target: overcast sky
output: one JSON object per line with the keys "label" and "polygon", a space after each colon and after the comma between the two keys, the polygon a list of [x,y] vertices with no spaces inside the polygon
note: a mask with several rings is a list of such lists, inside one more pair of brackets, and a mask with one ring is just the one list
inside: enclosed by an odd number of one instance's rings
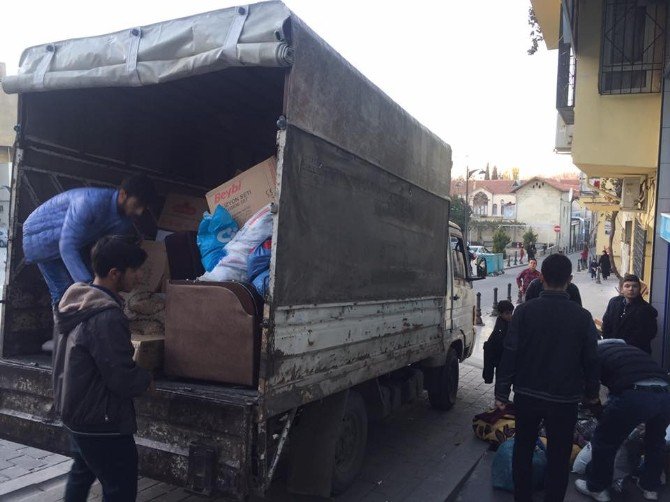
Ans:
{"label": "overcast sky", "polygon": [[[527,22],[528,0],[463,2],[452,0],[286,0],[286,4],[329,43],[391,97],[453,147],[454,177],[463,174],[467,162],[471,168],[498,165],[500,171],[519,166],[522,178],[540,174],[557,174],[574,168],[569,156],[553,154],[556,119],[555,101],[556,51],[548,52],[544,46],[533,56],[526,55],[530,42]],[[0,35],[0,61],[6,62],[9,74],[17,72],[21,51],[28,46],[70,38],[99,34],[238,4],[230,1],[192,0],[188,2],[169,0],[117,0],[113,2],[22,0],[3,2]]]}

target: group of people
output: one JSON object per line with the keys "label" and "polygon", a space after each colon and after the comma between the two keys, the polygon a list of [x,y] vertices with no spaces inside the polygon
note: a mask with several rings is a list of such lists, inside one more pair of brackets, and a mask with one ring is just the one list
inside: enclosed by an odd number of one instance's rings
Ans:
{"label": "group of people", "polygon": [[54,409],[70,432],[73,463],[67,479],[65,502],[86,502],[91,485],[97,479],[101,482],[104,500],[111,502],[127,502],[137,499],[138,455],[133,435],[137,429],[133,398],[153,389],[152,373],[134,364],[129,326],[119,294],[131,291],[142,278],[141,268],[148,256],[132,235],[134,218],[142,215],[155,196],[153,184],[146,176],[136,175],[125,180],[118,189],[94,188],[74,189],[58,195],[41,205],[28,217],[23,226],[23,249],[26,260],[38,266],[49,290],[54,313],[53,368]]}
{"label": "group of people", "polygon": [[[651,357],[651,341],[656,334],[656,310],[642,298],[639,277],[628,274],[622,278],[620,293],[609,301],[602,322],[602,337],[590,313],[582,307],[578,288],[572,284],[572,263],[566,255],[552,254],[543,261],[540,274],[532,261],[517,281],[526,300],[515,309],[511,302],[500,301],[498,318],[492,334],[484,346],[484,381],[491,383],[495,374],[496,407],[504,410],[513,400],[516,424],[513,463],[515,501],[532,501],[532,457],[541,424],[545,427],[547,439],[546,501],[562,501],[566,494],[570,468],[569,462],[579,403],[602,412],[592,440],[592,458],[584,478],[576,481],[576,490],[598,501],[610,501],[608,489],[612,482],[614,461],[618,449],[631,432],[641,423],[645,424],[645,458],[638,484],[645,500],[657,500],[664,462],[665,432],[670,423],[670,375]],[[604,409],[600,409],[600,384],[608,388],[609,395]]]}

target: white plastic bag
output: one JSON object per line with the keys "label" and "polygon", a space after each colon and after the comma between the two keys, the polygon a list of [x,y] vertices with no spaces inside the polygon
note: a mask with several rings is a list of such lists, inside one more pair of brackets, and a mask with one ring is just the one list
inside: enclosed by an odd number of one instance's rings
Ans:
{"label": "white plastic bag", "polygon": [[591,462],[592,456],[592,447],[590,442],[588,442],[577,455],[573,464],[572,472],[582,475],[585,474],[587,465]]}
{"label": "white plastic bag", "polygon": [[241,229],[225,247],[226,256],[221,259],[211,272],[207,272],[197,280],[218,282],[227,281],[239,281],[248,282],[247,263],[249,256],[254,249],[272,235],[272,216],[269,204],[248,220]]}

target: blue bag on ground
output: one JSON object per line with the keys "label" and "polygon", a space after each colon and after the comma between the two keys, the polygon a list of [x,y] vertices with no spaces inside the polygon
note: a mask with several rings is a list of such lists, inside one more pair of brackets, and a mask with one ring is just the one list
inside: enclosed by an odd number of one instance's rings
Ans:
{"label": "blue bag on ground", "polygon": [[212,214],[206,212],[198,228],[197,243],[200,251],[202,264],[206,271],[211,271],[219,262],[226,253],[225,246],[234,236],[238,230],[237,224],[229,213],[224,207],[219,205]]}
{"label": "blue bag on ground", "polygon": [[[492,483],[494,488],[512,492],[514,491],[513,473],[513,459],[514,437],[500,444],[495,454],[492,465]],[[543,444],[538,440],[533,455],[532,461],[533,483],[534,489],[538,490],[543,488],[547,462],[545,448]]]}

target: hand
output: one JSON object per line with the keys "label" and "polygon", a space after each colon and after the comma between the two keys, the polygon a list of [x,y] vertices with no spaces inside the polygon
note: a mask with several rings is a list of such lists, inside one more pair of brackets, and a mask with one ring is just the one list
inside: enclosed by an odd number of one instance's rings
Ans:
{"label": "hand", "polygon": [[495,407],[500,410],[505,411],[507,404],[497,399],[495,401]]}

